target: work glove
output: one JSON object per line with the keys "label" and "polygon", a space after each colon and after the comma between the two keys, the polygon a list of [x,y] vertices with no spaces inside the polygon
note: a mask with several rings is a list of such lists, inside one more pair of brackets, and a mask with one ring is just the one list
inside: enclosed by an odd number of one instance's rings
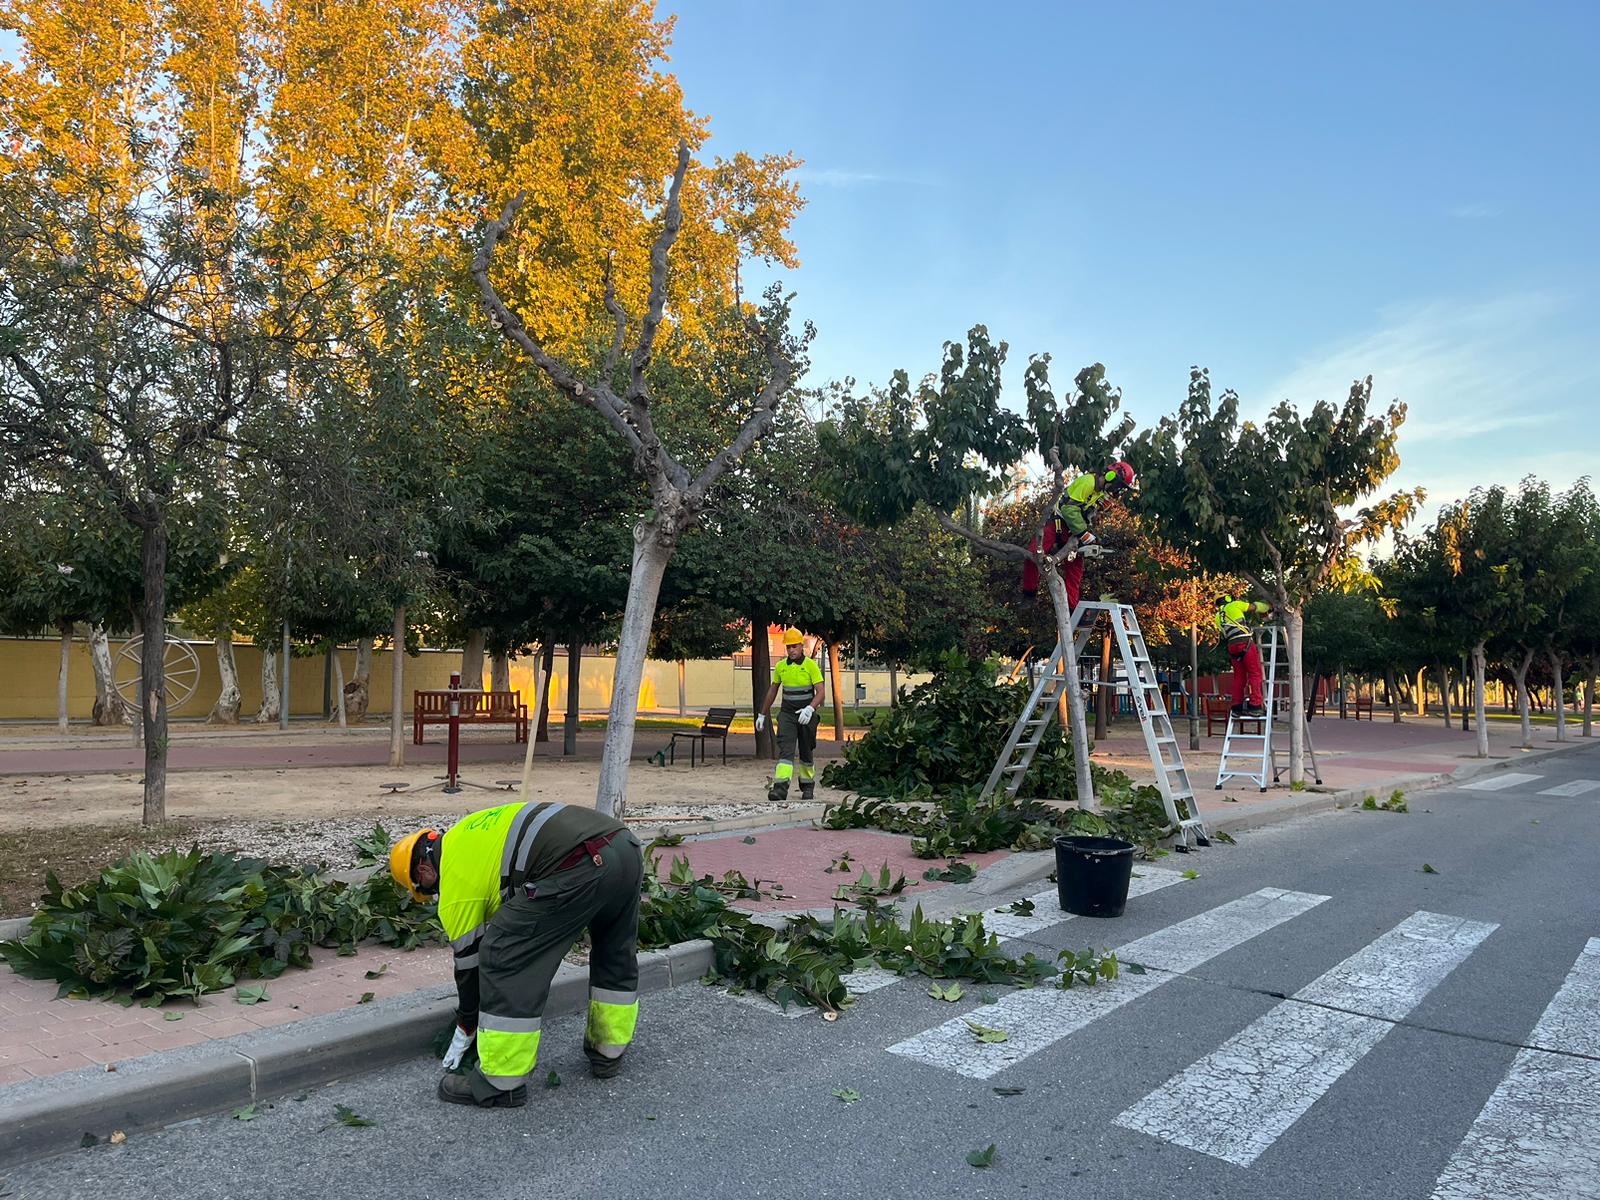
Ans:
{"label": "work glove", "polygon": [[803,726],[809,724],[815,714],[815,710],[813,706],[807,705],[800,710],[797,715],[797,720],[799,724]]}
{"label": "work glove", "polygon": [[761,732],[764,728],[766,723],[766,718],[765,714],[757,714],[755,718],[754,727],[757,733]]}
{"label": "work glove", "polygon": [[1092,531],[1087,531],[1078,537],[1078,548],[1082,549],[1097,546],[1098,542]]}
{"label": "work glove", "polygon": [[468,1032],[458,1025],[453,1036],[449,1047],[442,1059],[442,1064],[446,1070],[455,1070],[460,1066],[467,1050],[473,1043],[475,1039],[475,1032]]}

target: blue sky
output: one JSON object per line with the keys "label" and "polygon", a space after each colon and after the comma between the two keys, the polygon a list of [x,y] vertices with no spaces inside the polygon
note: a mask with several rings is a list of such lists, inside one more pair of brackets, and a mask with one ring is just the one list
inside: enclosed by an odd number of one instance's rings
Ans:
{"label": "blue sky", "polygon": [[1083,363],[1102,360],[1140,423],[1152,422],[1182,401],[1191,364],[1209,365],[1215,384],[1237,388],[1248,413],[1278,401],[1342,400],[1355,376],[1374,375],[1376,399],[1408,402],[1399,484],[1427,486],[1433,502],[1535,472],[1562,487],[1600,462],[1596,399],[1600,377],[1600,139],[1600,4],[1055,4],[767,3],[697,0],[679,7],[672,65],[693,108],[711,117],[714,153],[795,151],[809,204],[794,230],[803,265],[789,276],[801,313],[817,322],[814,380],[846,375],[879,384],[898,366],[918,375],[936,366],[941,343],[982,322],[1012,346],[1012,381],[1031,352],[1050,351],[1063,383]]}

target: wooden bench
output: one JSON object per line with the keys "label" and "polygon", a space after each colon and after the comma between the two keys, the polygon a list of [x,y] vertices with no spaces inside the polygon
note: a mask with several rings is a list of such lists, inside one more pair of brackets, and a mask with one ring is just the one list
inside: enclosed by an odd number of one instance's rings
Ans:
{"label": "wooden bench", "polygon": [[[457,693],[460,700],[460,723],[478,725],[509,724],[515,725],[517,742],[525,743],[529,736],[529,716],[527,706],[520,701],[520,691],[483,691],[463,690]],[[450,689],[414,691],[414,744],[423,745],[426,725],[449,725]]]}
{"label": "wooden bench", "polygon": [[722,763],[726,765],[726,739],[736,710],[731,707],[711,707],[699,731],[676,731],[672,735],[669,751],[669,762],[675,763],[675,751],[677,740],[683,739],[689,742],[691,769],[695,764],[695,745],[699,745],[701,762],[705,762],[707,741],[714,738],[720,740]]}
{"label": "wooden bench", "polygon": [[1226,731],[1226,729],[1232,706],[1231,696],[1204,696],[1204,713],[1206,720],[1208,737],[1215,735],[1214,724],[1220,721]]}

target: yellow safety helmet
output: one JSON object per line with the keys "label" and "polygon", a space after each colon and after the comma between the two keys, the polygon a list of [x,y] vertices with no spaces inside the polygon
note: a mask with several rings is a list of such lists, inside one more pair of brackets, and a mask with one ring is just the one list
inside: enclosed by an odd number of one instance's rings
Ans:
{"label": "yellow safety helmet", "polygon": [[783,638],[783,643],[785,647],[804,644],[804,635],[796,627],[790,627],[786,629]]}
{"label": "yellow safety helmet", "polygon": [[389,861],[390,874],[396,883],[408,890],[417,903],[428,903],[430,898],[419,891],[412,875],[412,866],[418,844],[425,838],[430,842],[436,842],[441,836],[438,830],[424,827],[397,841],[390,850]]}

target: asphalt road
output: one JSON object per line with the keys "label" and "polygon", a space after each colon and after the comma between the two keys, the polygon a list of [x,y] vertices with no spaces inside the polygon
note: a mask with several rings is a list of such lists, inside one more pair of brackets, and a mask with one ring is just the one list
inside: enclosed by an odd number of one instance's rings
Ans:
{"label": "asphalt road", "polygon": [[[578,1019],[552,1020],[530,1105],[512,1111],[472,1111],[435,1101],[436,1064],[422,1060],[274,1103],[249,1122],[219,1116],[14,1170],[0,1195],[31,1200],[250,1197],[426,1198],[623,1197],[1164,1197],[1562,1200],[1600,1194],[1600,1045],[1593,1016],[1600,986],[1600,937],[1600,746],[1532,764],[1503,790],[1455,789],[1410,796],[1410,814],[1342,812],[1304,819],[1139,870],[1147,890],[1115,921],[1041,919],[1014,950],[1137,944],[1124,955],[1153,968],[1092,990],[993,991],[998,1003],[982,1004],[977,986],[955,1005],[929,998],[925,979],[903,979],[865,995],[837,1022],[795,1017],[694,984],[649,1000],[624,1077],[601,1083],[585,1073]],[[1006,1045],[982,1045],[941,1027],[962,1016],[1009,1032]],[[334,1122],[336,1104],[377,1123],[353,1129]],[[994,1166],[975,1170],[965,1155],[994,1143]]]}

